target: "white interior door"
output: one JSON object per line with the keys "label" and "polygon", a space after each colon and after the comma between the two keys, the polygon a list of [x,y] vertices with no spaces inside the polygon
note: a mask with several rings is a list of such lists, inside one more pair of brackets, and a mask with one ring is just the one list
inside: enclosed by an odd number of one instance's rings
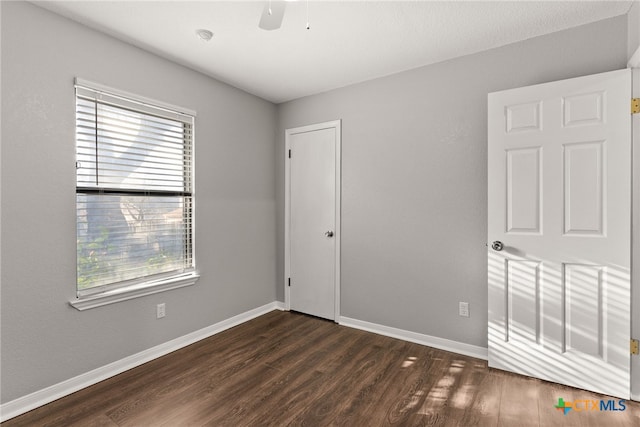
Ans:
{"label": "white interior door", "polygon": [[488,182],[489,366],[628,399],[630,392],[630,245],[631,125],[630,116],[631,80],[630,69],[494,93],[488,97]]}
{"label": "white interior door", "polygon": [[339,223],[340,201],[340,122],[331,122],[322,124],[287,130],[286,138],[288,171],[288,237],[288,277],[285,294],[290,309],[332,320],[337,320],[339,289]]}

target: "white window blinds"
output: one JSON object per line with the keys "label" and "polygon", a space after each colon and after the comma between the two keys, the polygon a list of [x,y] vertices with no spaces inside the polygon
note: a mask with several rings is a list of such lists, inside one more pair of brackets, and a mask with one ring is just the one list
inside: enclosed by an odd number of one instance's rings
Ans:
{"label": "white window blinds", "polygon": [[150,284],[168,277],[192,274],[194,270],[193,243],[193,116],[83,85],[76,85],[76,152],[77,262],[77,288],[79,297],[108,291],[141,283]]}

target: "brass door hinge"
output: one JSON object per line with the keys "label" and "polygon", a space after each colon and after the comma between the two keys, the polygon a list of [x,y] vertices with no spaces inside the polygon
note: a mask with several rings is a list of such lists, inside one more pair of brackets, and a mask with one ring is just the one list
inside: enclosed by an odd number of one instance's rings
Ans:
{"label": "brass door hinge", "polygon": [[632,98],[631,103],[631,114],[636,114],[640,113],[640,98]]}
{"label": "brass door hinge", "polygon": [[630,353],[633,355],[639,355],[640,353],[640,348],[638,339],[631,339],[630,342]]}

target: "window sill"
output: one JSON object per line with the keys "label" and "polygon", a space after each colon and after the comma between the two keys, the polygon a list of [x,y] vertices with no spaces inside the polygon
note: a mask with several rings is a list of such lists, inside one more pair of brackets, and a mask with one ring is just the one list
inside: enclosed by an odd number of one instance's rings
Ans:
{"label": "window sill", "polygon": [[69,302],[69,304],[78,310],[82,311],[127,300],[192,285],[196,283],[199,277],[198,273],[194,273],[184,276],[179,276],[153,282],[134,285],[128,287],[110,291],[102,294],[78,298]]}

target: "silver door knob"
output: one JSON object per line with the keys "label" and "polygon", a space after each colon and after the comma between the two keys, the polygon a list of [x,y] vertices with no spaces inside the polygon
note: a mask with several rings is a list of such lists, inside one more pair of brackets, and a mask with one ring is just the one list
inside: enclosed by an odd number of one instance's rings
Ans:
{"label": "silver door knob", "polygon": [[323,234],[326,234],[324,235],[328,237],[332,237],[334,236],[334,232],[332,231],[328,231]]}
{"label": "silver door knob", "polygon": [[494,241],[491,246],[493,250],[497,251],[501,251],[502,250],[504,246],[502,242],[498,241]]}

